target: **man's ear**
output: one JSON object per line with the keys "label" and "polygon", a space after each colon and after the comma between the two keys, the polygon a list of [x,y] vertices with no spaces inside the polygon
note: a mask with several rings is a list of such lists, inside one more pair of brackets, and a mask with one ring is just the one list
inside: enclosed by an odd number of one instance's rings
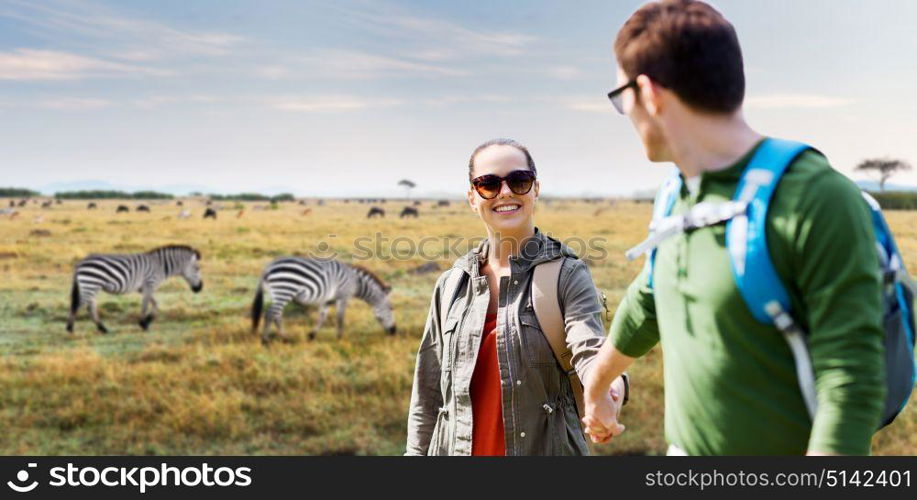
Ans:
{"label": "man's ear", "polygon": [[637,77],[636,81],[638,89],[639,98],[644,108],[650,116],[658,116],[662,110],[662,99],[661,88],[646,75],[641,74]]}

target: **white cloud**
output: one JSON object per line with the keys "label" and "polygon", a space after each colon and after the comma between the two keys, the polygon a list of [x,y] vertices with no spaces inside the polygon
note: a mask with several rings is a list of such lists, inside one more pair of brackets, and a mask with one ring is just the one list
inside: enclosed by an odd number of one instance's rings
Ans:
{"label": "white cloud", "polygon": [[392,5],[374,4],[362,4],[350,9],[341,8],[342,13],[348,17],[351,21],[363,25],[359,28],[376,32],[390,40],[405,40],[415,47],[424,47],[412,53],[412,57],[422,60],[437,61],[485,56],[507,57],[522,54],[538,39],[534,36],[522,33],[498,31],[488,31],[468,28],[456,23],[443,20],[418,16]]}
{"label": "white cloud", "polygon": [[600,97],[568,97],[556,99],[547,99],[545,100],[559,102],[562,107],[569,110],[582,112],[601,113],[607,113],[613,109],[611,104],[607,99]]}
{"label": "white cloud", "polygon": [[8,52],[0,52],[0,80],[66,80],[93,77],[143,75],[149,76],[154,75],[163,76],[171,73],[160,69],[144,68],[66,52],[21,48]]}
{"label": "white cloud", "polygon": [[288,76],[292,73],[288,67],[280,65],[270,65],[268,66],[262,66],[254,69],[254,73],[256,76],[270,80],[277,80]]}
{"label": "white cloud", "polygon": [[132,106],[143,109],[151,109],[159,107],[163,105],[176,104],[202,104],[218,102],[223,99],[214,96],[202,95],[179,96],[161,95],[153,95],[131,101]]}
{"label": "white cloud", "polygon": [[275,109],[296,112],[316,112],[320,113],[347,112],[363,110],[370,108],[390,107],[402,104],[398,99],[375,99],[342,95],[327,95],[325,96],[295,97],[288,97],[276,98],[267,100],[268,105]]}
{"label": "white cloud", "polygon": [[557,66],[548,69],[547,75],[554,78],[562,80],[572,80],[584,77],[584,73],[579,68],[572,66]]}
{"label": "white cloud", "polygon": [[31,26],[35,32],[53,40],[58,40],[63,36],[75,36],[84,39],[94,39],[109,47],[106,53],[108,57],[132,61],[145,61],[180,56],[208,55],[212,56],[228,54],[245,39],[229,33],[189,31],[175,28],[153,21],[122,16],[96,4],[80,2],[6,0],[0,7],[0,18],[8,18]]}
{"label": "white cloud", "polygon": [[[462,70],[440,65],[412,61],[405,59],[374,54],[354,50],[332,49],[317,50],[306,56],[298,59],[299,65],[305,65],[304,69],[312,77],[354,79],[367,79],[385,77],[403,77],[407,76],[429,78],[447,76],[462,76],[467,73]],[[266,76],[284,74],[294,71],[295,67],[287,67],[283,72],[281,68],[273,67]]]}
{"label": "white cloud", "polygon": [[445,96],[436,98],[422,99],[418,102],[428,106],[437,108],[462,104],[495,104],[512,102],[514,99],[508,96],[488,94],[482,95],[459,95]]}
{"label": "white cloud", "polygon": [[845,106],[851,104],[853,100],[845,98],[828,96],[813,94],[773,94],[769,95],[762,95],[745,98],[744,107],[748,109],[778,109],[795,108],[799,109],[808,108],[833,108]]}
{"label": "white cloud", "polygon": [[48,99],[37,102],[37,107],[54,110],[71,111],[76,111],[91,110],[109,107],[113,105],[111,101],[103,99],[93,98],[82,98],[63,97]]}

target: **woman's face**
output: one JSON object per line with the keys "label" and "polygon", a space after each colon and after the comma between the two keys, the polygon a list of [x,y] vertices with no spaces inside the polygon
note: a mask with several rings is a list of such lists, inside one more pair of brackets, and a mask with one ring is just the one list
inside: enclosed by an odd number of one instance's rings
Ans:
{"label": "woman's face", "polygon": [[[533,226],[534,209],[540,187],[537,179],[529,193],[520,195],[513,192],[505,181],[501,185],[499,194],[492,199],[484,199],[470,186],[468,193],[468,201],[473,211],[477,213],[487,226],[496,232],[512,234],[524,231]],[[492,145],[478,152],[474,159],[472,174],[472,178],[490,174],[504,177],[515,170],[529,170],[525,154],[515,147],[506,145]]]}

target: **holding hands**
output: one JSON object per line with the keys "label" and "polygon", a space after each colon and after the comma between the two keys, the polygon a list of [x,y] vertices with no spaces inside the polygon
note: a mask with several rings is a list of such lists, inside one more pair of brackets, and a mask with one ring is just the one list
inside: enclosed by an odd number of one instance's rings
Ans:
{"label": "holding hands", "polygon": [[625,426],[617,422],[626,389],[624,380],[619,376],[609,385],[602,386],[601,381],[593,380],[597,377],[589,377],[585,390],[585,410],[586,414],[582,419],[584,430],[594,443],[607,443],[620,434],[625,430]]}

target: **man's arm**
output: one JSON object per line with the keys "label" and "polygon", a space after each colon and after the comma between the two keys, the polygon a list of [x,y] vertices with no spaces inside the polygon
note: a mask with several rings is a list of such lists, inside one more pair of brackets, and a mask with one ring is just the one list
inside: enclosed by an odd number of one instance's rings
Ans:
{"label": "man's arm", "polygon": [[620,399],[625,392],[624,383],[620,376],[635,359],[623,354],[615,348],[612,342],[606,342],[600,350],[589,372],[589,376],[584,384],[585,411],[586,415],[583,420],[587,432],[595,443],[606,443],[624,431],[624,426],[618,423],[617,419],[622,403]]}
{"label": "man's arm", "polygon": [[[582,420],[594,442],[603,443],[620,434],[625,428],[617,422],[618,407],[609,393],[609,388],[635,359],[649,351],[659,340],[659,335],[652,289],[647,286],[646,268],[629,287],[615,314],[609,335],[610,339],[603,345],[590,370],[585,385],[586,417]],[[614,387],[616,393],[623,394],[623,387]]]}
{"label": "man's arm", "polygon": [[881,288],[871,215],[856,186],[834,171],[824,173],[808,183],[805,196],[801,196],[791,217],[797,220],[785,224],[788,230],[777,239],[792,247],[792,271],[806,308],[809,350],[815,375],[818,407],[812,426],[808,448],[810,454],[868,454],[872,435],[878,426],[884,399],[884,375]]}

